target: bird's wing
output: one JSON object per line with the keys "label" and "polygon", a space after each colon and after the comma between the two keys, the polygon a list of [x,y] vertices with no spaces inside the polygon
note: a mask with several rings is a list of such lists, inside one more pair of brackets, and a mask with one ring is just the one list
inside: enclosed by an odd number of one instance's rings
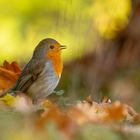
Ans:
{"label": "bird's wing", "polygon": [[14,91],[19,91],[26,92],[27,90],[34,81],[37,80],[38,77],[40,73],[41,73],[44,66],[44,61],[39,60],[35,60],[31,59],[29,63],[27,64],[23,70],[23,71],[16,84],[13,88]]}

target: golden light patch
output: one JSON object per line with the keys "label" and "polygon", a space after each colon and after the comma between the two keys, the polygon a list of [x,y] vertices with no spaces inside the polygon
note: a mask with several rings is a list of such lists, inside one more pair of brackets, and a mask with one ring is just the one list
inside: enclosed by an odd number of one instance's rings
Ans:
{"label": "golden light patch", "polygon": [[131,12],[131,1],[129,0],[104,0],[104,2],[101,0],[95,0],[92,6],[91,7],[92,11],[91,11],[94,21],[94,25],[96,29],[97,29],[101,36],[105,37],[106,38],[112,38],[116,37],[118,31],[122,30],[127,24],[128,22],[128,18]]}

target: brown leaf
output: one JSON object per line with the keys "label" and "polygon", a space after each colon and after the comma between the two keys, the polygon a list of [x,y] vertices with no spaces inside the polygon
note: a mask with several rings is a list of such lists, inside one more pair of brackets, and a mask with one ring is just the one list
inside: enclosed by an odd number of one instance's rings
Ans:
{"label": "brown leaf", "polygon": [[78,124],[82,124],[87,122],[100,123],[106,123],[114,121],[115,122],[125,120],[131,121],[131,122],[135,120],[137,115],[137,114],[132,107],[129,106],[121,103],[118,101],[113,102],[115,103],[111,103],[110,101],[106,103],[106,102],[97,103],[95,102],[90,100],[90,103],[89,101],[85,101],[78,103],[69,110],[69,116]]}
{"label": "brown leaf", "polygon": [[90,120],[87,114],[76,107],[71,108],[68,112],[68,113],[72,120],[76,122],[77,124],[82,125],[82,124],[90,121]]}
{"label": "brown leaf", "polygon": [[125,110],[126,112],[125,107],[124,105],[117,101],[112,104],[112,105],[105,109],[105,111],[107,114],[106,118],[105,116],[105,121],[119,121],[125,119],[126,115]]}
{"label": "brown leaf", "polygon": [[0,68],[2,68],[6,69],[15,73],[21,73],[21,69],[16,61],[13,61],[11,64],[5,60],[3,63],[3,66],[0,66]]}
{"label": "brown leaf", "polygon": [[46,124],[47,123],[51,121],[55,122],[59,129],[60,130],[68,135],[72,135],[73,134],[75,129],[74,129],[76,124],[74,124],[74,123],[70,117],[63,111],[55,105],[51,103],[49,103],[49,107],[45,109],[45,110],[37,120],[36,123],[37,128],[40,129],[44,128]]}
{"label": "brown leaf", "polygon": [[11,64],[6,61],[4,61],[3,66],[0,66],[0,90],[4,90],[9,88],[13,85],[14,85],[19,76],[21,72],[21,70],[18,64],[16,63],[18,62],[12,62]]}

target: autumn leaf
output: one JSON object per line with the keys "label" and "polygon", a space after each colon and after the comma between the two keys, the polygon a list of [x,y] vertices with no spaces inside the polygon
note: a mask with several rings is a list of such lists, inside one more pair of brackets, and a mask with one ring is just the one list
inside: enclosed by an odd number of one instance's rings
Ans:
{"label": "autumn leaf", "polygon": [[14,85],[19,76],[21,72],[21,69],[17,63],[16,61],[15,63],[15,61],[11,63],[11,64],[6,61],[4,61],[3,66],[0,66],[0,90],[2,91],[9,88],[13,85]]}
{"label": "autumn leaf", "polygon": [[61,131],[67,134],[68,135],[72,135],[74,133],[76,124],[72,121],[72,120],[68,115],[68,114],[61,109],[56,105],[47,100],[47,102],[45,102],[45,110],[37,120],[36,122],[36,126],[38,129],[42,129],[46,127],[45,126],[47,123],[53,121],[51,122],[55,122],[59,129]]}
{"label": "autumn leaf", "polygon": [[100,103],[95,102],[90,100],[90,103],[89,100],[87,101],[80,102],[75,105],[69,110],[69,114],[73,120],[77,123],[81,125],[82,124],[88,122],[96,123],[100,123],[115,122],[124,121],[122,120],[134,121],[137,117],[138,114],[136,112],[133,108],[129,106],[118,101],[115,101],[113,104],[109,99],[109,102],[104,102],[104,101]]}
{"label": "autumn leaf", "polygon": [[6,69],[15,73],[19,73],[20,74],[21,73],[21,69],[16,61],[13,61],[11,64],[5,60],[3,63],[3,66],[0,66],[0,68],[2,68]]}
{"label": "autumn leaf", "polygon": [[0,102],[1,101],[6,105],[11,107],[11,105],[12,107],[15,102],[15,97],[11,96],[13,95],[8,94],[4,96],[5,97],[0,98]]}

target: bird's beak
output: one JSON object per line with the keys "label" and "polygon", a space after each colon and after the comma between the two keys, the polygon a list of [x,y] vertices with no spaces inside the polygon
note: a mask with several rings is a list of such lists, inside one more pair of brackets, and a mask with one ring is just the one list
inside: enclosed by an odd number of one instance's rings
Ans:
{"label": "bird's beak", "polygon": [[61,50],[64,49],[66,49],[66,46],[64,45],[62,45],[60,46]]}

